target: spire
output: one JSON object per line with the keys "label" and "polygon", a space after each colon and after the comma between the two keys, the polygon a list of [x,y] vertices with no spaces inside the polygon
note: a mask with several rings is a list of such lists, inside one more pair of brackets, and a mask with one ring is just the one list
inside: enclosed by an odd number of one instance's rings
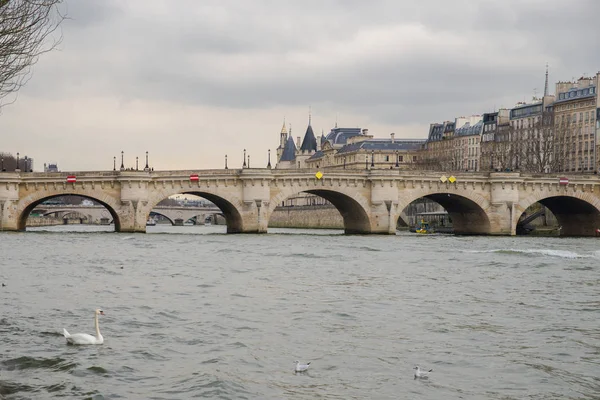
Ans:
{"label": "spire", "polygon": [[311,126],[311,106],[309,106],[309,124],[307,125]]}
{"label": "spire", "polygon": [[546,67],[545,82],[544,92],[544,96],[547,96],[548,94],[548,63],[546,63]]}
{"label": "spire", "polygon": [[287,135],[286,125],[285,120],[285,116],[283,122],[283,123],[281,131],[281,134],[285,134]]}

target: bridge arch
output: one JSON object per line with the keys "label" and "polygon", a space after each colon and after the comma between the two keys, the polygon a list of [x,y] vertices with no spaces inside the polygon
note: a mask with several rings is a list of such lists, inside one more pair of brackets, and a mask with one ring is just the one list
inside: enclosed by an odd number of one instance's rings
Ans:
{"label": "bridge arch", "polygon": [[560,236],[594,236],[597,229],[600,229],[600,200],[591,193],[575,191],[566,191],[563,193],[549,194],[546,192],[535,192],[520,201],[515,208],[514,223],[515,227],[523,213],[531,206],[537,202],[548,208],[553,213],[561,227],[560,232]]}
{"label": "bridge arch", "polygon": [[[215,191],[214,192],[209,189],[197,189],[183,190],[172,190],[158,191],[148,203],[145,213],[145,219],[147,220],[151,212],[156,212],[152,209],[157,206],[159,202],[171,196],[180,194],[185,195],[192,195],[204,198],[216,205],[221,211],[226,221],[227,229],[227,233],[239,233],[244,232],[243,220],[242,216],[243,208],[243,203],[236,197],[226,197]],[[169,218],[172,223],[174,222]]]}
{"label": "bridge arch", "polygon": [[397,213],[398,216],[414,201],[424,197],[441,205],[447,212],[453,223],[453,230],[455,234],[478,235],[491,234],[491,225],[488,213],[490,205],[488,201],[479,194],[469,191],[462,192],[438,190],[420,190],[409,194],[402,193],[398,204]]}
{"label": "bridge arch", "polygon": [[358,192],[346,193],[344,189],[340,188],[331,188],[317,189],[319,188],[304,189],[296,187],[286,187],[270,199],[267,215],[267,221],[269,220],[276,207],[290,197],[303,193],[313,194],[321,197],[330,202],[340,213],[343,219],[344,225],[344,230],[346,234],[365,234],[372,233],[371,221],[369,215],[370,206],[367,200]]}
{"label": "bridge arch", "polygon": [[156,210],[151,210],[148,214],[148,219],[149,219],[151,214],[159,215],[167,219],[171,224],[171,225],[175,225],[175,221],[168,216],[163,213],[155,211]]}
{"label": "bridge arch", "polygon": [[[95,201],[105,207],[110,214],[114,223],[116,232],[120,232],[121,228],[121,223],[118,215],[116,211],[118,207],[115,201],[111,198],[106,198],[102,200],[92,195],[84,194],[77,192],[68,192],[51,194],[50,195],[41,193],[35,196],[29,196],[20,200],[17,207],[18,223],[18,230],[22,231],[26,230],[26,226],[27,220],[31,212],[35,207],[48,200],[59,197],[72,195]],[[69,210],[68,213],[73,212],[73,210]],[[54,210],[48,214],[55,212]]]}

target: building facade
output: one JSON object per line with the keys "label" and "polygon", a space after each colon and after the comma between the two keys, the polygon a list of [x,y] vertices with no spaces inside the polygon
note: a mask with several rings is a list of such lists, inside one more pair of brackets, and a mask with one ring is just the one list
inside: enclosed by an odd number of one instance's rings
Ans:
{"label": "building facade", "polygon": [[576,172],[591,173],[599,171],[599,160],[598,137],[600,133],[600,125],[598,121],[600,105],[598,93],[598,85],[600,81],[600,72],[593,77],[583,77],[574,82],[557,82],[556,87],[557,97],[554,106],[554,126],[556,142],[554,151],[557,159],[557,170],[563,172]]}

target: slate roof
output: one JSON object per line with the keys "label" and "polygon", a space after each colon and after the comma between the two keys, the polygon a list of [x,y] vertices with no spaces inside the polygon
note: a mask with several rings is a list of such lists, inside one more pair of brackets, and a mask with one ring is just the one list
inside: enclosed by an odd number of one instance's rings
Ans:
{"label": "slate roof", "polygon": [[309,158],[308,160],[314,160],[322,158],[324,154],[323,151],[320,150],[318,151],[310,157]]}
{"label": "slate roof", "polygon": [[349,137],[350,138],[361,134],[361,128],[336,128],[338,127],[332,129],[326,138],[333,146],[342,146],[346,144]]}
{"label": "slate roof", "polygon": [[392,151],[419,150],[426,141],[425,139],[395,139],[393,143],[392,143],[391,139],[371,139],[346,145],[338,150],[337,154],[341,154],[361,150],[372,151],[376,151],[380,150],[385,151]]}
{"label": "slate roof", "polygon": [[279,161],[295,161],[296,157],[296,146],[293,139],[291,135],[290,135],[287,140],[281,157]]}
{"label": "slate roof", "polygon": [[317,142],[313,132],[312,126],[309,124],[306,131],[300,150],[303,151],[309,151],[307,152],[316,151],[317,149]]}
{"label": "slate roof", "polygon": [[463,136],[480,135],[483,131],[483,127],[484,125],[482,120],[481,120],[476,123],[477,124],[471,125],[467,122],[466,124],[459,128],[455,130],[455,136]]}

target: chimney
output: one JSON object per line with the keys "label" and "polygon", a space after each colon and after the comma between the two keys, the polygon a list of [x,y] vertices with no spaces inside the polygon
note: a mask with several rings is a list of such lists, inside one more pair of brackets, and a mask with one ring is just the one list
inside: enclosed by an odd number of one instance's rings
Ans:
{"label": "chimney", "polygon": [[390,134],[391,138],[391,143],[394,143],[395,141],[395,133],[392,133]]}
{"label": "chimney", "polygon": [[368,135],[368,129],[363,129],[362,132],[363,135]]}
{"label": "chimney", "polygon": [[301,137],[299,136],[297,136],[297,148],[300,149],[301,145]]}

